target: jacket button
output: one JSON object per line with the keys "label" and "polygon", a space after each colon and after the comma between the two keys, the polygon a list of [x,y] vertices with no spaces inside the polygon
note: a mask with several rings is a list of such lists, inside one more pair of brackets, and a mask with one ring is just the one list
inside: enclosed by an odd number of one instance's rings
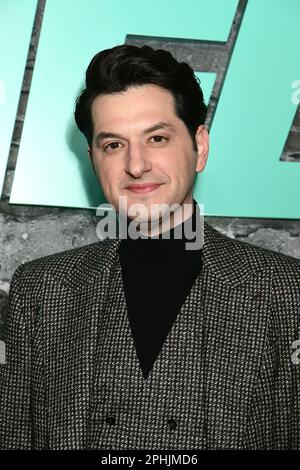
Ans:
{"label": "jacket button", "polygon": [[177,425],[177,422],[173,419],[169,419],[167,422],[167,424],[169,428],[169,429],[173,430],[176,429]]}
{"label": "jacket button", "polygon": [[110,425],[114,425],[116,422],[116,421],[115,417],[109,416],[110,417],[106,417],[106,423]]}

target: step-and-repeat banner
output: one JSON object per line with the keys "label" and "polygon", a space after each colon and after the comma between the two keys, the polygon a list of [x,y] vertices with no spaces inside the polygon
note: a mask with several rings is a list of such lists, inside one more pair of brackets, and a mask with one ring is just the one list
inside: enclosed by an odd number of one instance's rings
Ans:
{"label": "step-and-repeat banner", "polygon": [[[98,51],[126,42],[127,35],[172,40],[189,39],[199,43],[216,41],[226,43],[238,5],[238,0],[189,0],[182,2],[172,0],[144,2],[137,0],[113,0],[109,2],[98,0],[47,0],[11,195],[9,203],[88,208],[93,208],[105,201],[87,154],[87,146],[84,138],[76,128],[73,116],[75,99],[84,84],[85,70],[91,59]],[[204,172],[197,174],[194,190],[195,199],[204,205],[205,215],[246,217],[300,218],[300,163],[296,161],[284,161],[280,159],[300,101],[300,61],[299,46],[300,2],[296,0],[248,0],[227,69],[210,130],[210,152]],[[0,106],[1,144],[0,178],[3,177],[16,107],[36,2],[27,0],[21,2],[1,1],[1,19],[9,16],[10,5],[15,3],[15,10],[22,18],[22,34],[15,45],[17,29],[3,33],[0,28],[1,64],[0,82],[2,89],[2,101]],[[201,81],[206,103],[209,103],[216,76],[208,71],[195,70]]]}

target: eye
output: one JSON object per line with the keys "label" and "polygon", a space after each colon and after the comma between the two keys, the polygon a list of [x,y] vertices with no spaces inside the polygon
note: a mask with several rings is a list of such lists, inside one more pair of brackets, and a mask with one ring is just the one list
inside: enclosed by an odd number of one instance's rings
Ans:
{"label": "eye", "polygon": [[[152,136],[150,139],[150,140],[153,139],[164,139],[165,141],[169,141],[167,140],[169,139],[161,135],[154,135],[156,136]],[[164,141],[162,140],[156,140],[155,143],[161,143]]]}
{"label": "eye", "polygon": [[115,145],[119,145],[121,143],[117,142],[112,142],[110,143],[104,147],[104,151],[107,151],[107,149],[114,150],[118,149],[120,147],[116,147]]}

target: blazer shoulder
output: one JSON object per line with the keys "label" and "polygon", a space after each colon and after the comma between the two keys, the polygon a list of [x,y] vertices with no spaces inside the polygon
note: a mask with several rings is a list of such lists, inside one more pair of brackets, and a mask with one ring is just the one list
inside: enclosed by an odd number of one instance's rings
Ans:
{"label": "blazer shoulder", "polygon": [[279,267],[295,269],[297,272],[300,268],[300,259],[274,250],[269,248],[262,247],[248,241],[230,237],[228,234],[209,224],[205,220],[204,227],[204,234],[208,242],[209,250],[213,252],[212,254],[223,255],[220,257],[225,257],[226,254],[239,258],[248,260],[252,265],[256,265],[256,263],[262,267],[265,265],[274,265]]}
{"label": "blazer shoulder", "polygon": [[243,276],[247,277],[250,273],[254,273],[260,271],[271,272],[274,280],[278,279],[284,283],[286,281],[294,285],[300,286],[300,260],[292,256],[281,253],[274,250],[256,245],[248,241],[234,238],[205,222],[204,227],[204,243],[203,250],[204,259],[213,267],[216,272],[225,274],[230,279],[234,278],[236,282]]}
{"label": "blazer shoulder", "polygon": [[84,271],[93,267],[93,264],[98,267],[105,266],[107,255],[111,248],[112,240],[103,240],[83,246],[40,257],[26,262],[18,266],[12,278],[12,282],[20,281],[24,287],[28,286],[35,287],[35,291],[42,284],[45,278],[53,277],[57,281],[64,279],[67,274]]}
{"label": "blazer shoulder", "polygon": [[248,262],[253,266],[262,268],[266,267],[272,269],[274,279],[277,279],[283,282],[287,280],[292,284],[295,283],[300,287],[300,259],[268,248],[262,247],[240,239],[233,239],[224,234],[221,234],[222,237],[226,238],[226,242],[233,245],[237,251],[243,252],[243,255],[247,257]]}

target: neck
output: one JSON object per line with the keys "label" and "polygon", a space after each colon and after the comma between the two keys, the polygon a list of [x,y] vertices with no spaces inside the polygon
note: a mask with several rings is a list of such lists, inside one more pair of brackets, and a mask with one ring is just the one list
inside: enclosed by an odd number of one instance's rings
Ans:
{"label": "neck", "polygon": [[[139,277],[162,279],[169,278],[175,278],[179,275],[186,275],[190,276],[199,272],[200,266],[200,258],[202,255],[202,245],[198,239],[202,240],[201,229],[197,235],[197,213],[199,209],[196,201],[193,201],[194,205],[194,210],[191,216],[179,226],[176,234],[176,226],[172,227],[166,235],[168,237],[163,237],[164,232],[157,237],[152,237],[146,238],[141,236],[134,238],[126,234],[124,238],[122,236],[119,248],[119,252],[122,263],[126,270],[136,276],[138,272]],[[189,233],[191,226],[192,226],[192,238]],[[182,237],[176,236],[178,232]]]}
{"label": "neck", "polygon": [[150,237],[156,237],[168,232],[184,222],[191,216],[194,211],[193,203],[188,203],[181,206],[179,206],[174,212],[170,213],[166,213],[164,217],[153,223],[149,222],[139,224],[139,228],[140,232],[143,236]]}
{"label": "neck", "polygon": [[[125,218],[127,226],[127,236],[131,239],[130,232],[128,235],[128,229],[133,231],[138,234],[140,238],[166,238],[164,239],[173,238],[179,238],[181,233],[182,233],[181,237],[184,238],[184,222],[191,218],[192,215],[194,219],[197,202],[193,198],[191,203],[185,203],[172,212],[168,212],[158,220],[146,221],[139,221],[130,219],[128,216]],[[180,234],[175,237],[175,231]]]}

